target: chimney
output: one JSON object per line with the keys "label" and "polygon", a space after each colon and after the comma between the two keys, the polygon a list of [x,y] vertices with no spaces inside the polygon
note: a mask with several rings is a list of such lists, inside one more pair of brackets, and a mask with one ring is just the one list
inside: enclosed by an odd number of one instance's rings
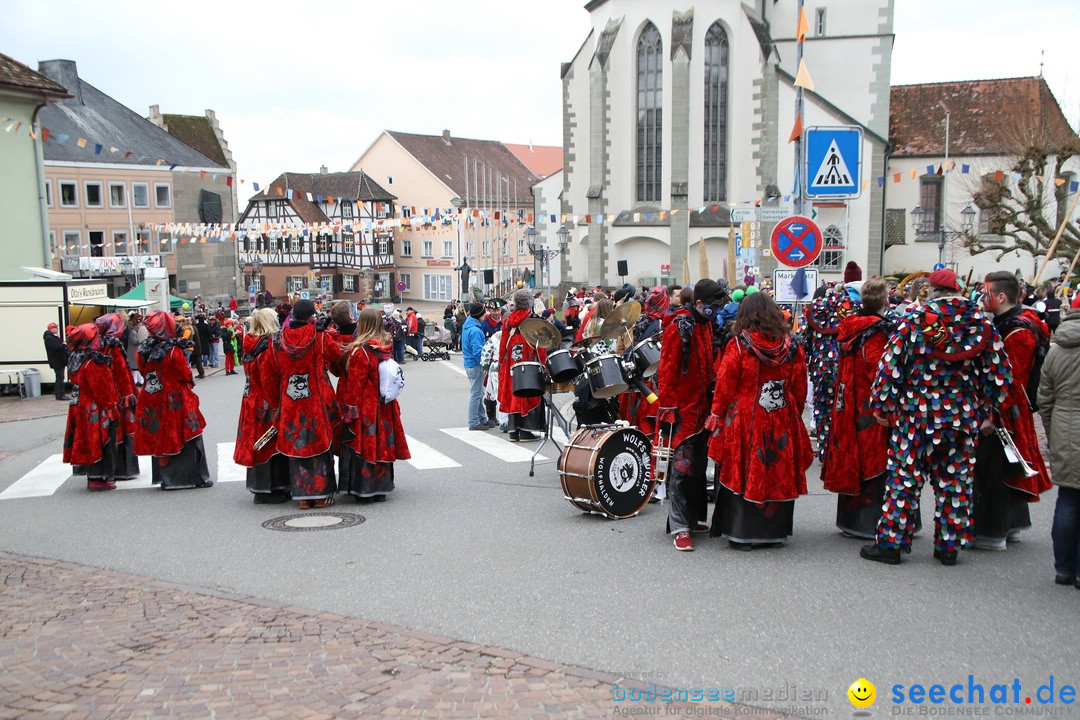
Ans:
{"label": "chimney", "polygon": [[328,169],[326,165],[322,165],[320,168],[320,173],[323,174],[328,174]]}
{"label": "chimney", "polygon": [[442,134],[442,138],[446,144],[450,144],[451,135],[449,129],[444,129]]}
{"label": "chimney", "polygon": [[167,130],[164,125],[159,106],[157,104],[149,106],[149,115],[148,120],[153,124]]}
{"label": "chimney", "polygon": [[39,72],[62,85],[73,95],[73,99],[67,99],[60,102],[76,102],[80,104],[84,104],[82,96],[81,87],[75,61],[67,60],[51,60],[39,62]]}

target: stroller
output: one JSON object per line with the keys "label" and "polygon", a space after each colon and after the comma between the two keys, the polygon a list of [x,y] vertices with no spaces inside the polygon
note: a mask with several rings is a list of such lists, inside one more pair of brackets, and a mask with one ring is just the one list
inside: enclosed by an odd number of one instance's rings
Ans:
{"label": "stroller", "polygon": [[429,322],[424,329],[424,335],[422,340],[423,348],[421,359],[425,361],[434,360],[449,360],[450,354],[450,348],[452,340],[450,332],[444,327]]}

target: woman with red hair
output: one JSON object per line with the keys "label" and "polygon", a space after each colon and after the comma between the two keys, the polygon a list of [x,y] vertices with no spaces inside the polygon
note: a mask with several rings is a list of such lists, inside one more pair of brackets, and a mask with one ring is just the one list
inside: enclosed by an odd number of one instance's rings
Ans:
{"label": "woman with red hair", "polygon": [[104,351],[98,330],[94,324],[84,324],[76,327],[69,327],[66,334],[67,343],[71,351],[68,362],[69,377],[73,385],[68,412],[63,451],[63,462],[73,465],[73,475],[87,475],[89,491],[105,491],[115,489],[115,467],[118,450],[120,411],[120,398],[113,380],[112,355]]}
{"label": "woman with red hair", "polygon": [[133,446],[134,442],[136,390],[132,374],[127,366],[126,345],[126,336],[134,332],[118,313],[109,313],[96,319],[95,324],[101,337],[104,351],[111,359],[112,377],[120,399],[120,429],[116,461],[116,480],[132,480],[140,474],[139,462]]}
{"label": "woman with red hair", "polygon": [[205,421],[199,409],[199,400],[193,391],[194,379],[183,351],[191,342],[176,338],[176,319],[168,312],[158,311],[148,315],[145,322],[149,336],[140,346],[137,357],[140,372],[144,375],[144,385],[136,406],[135,450],[138,455],[153,455],[152,481],[164,490],[212,487],[202,437]]}

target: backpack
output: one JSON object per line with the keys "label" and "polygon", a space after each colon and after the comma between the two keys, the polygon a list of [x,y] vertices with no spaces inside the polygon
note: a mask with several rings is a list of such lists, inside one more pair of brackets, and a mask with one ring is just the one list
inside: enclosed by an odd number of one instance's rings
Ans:
{"label": "backpack", "polygon": [[403,370],[393,358],[387,358],[379,361],[378,365],[380,397],[383,403],[387,404],[397,399],[404,387],[405,381]]}
{"label": "backpack", "polygon": [[1034,311],[1025,310],[1002,325],[1001,332],[1003,339],[1017,330],[1027,329],[1037,338],[1032,360],[1032,365],[1025,391],[1030,411],[1035,413],[1039,410],[1037,402],[1038,390],[1041,380],[1041,373],[1050,345],[1049,336],[1044,333],[1040,324],[1041,320]]}

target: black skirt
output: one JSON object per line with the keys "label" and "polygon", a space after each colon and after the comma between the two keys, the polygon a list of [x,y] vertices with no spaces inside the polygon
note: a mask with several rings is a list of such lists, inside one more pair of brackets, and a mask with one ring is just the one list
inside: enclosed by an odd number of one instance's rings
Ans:
{"label": "black skirt", "polygon": [[793,533],[793,519],[794,501],[770,502],[761,504],[751,503],[718,483],[716,500],[711,531],[711,536],[720,536],[733,542],[752,544],[774,543],[784,541]]}
{"label": "black skirt", "polygon": [[984,549],[1005,549],[1009,532],[1031,528],[1030,514],[1027,500],[1029,496],[1014,489],[1005,484],[1005,471],[1009,466],[1000,439],[995,435],[979,437],[973,483],[972,527],[976,547]]}
{"label": "black skirt", "polygon": [[153,456],[152,463],[152,483],[161,485],[162,490],[190,489],[200,487],[208,487],[212,485],[210,478],[202,437],[201,435],[186,442],[180,453],[175,455]]}
{"label": "black skirt", "polygon": [[138,457],[134,452],[133,448],[134,442],[133,435],[124,435],[122,444],[117,450],[115,477],[116,480],[120,481],[133,479],[140,475],[140,469]]}
{"label": "black skirt", "polygon": [[246,478],[246,485],[248,490],[260,499],[271,499],[270,496],[285,498],[291,497],[291,483],[288,458],[280,454],[275,454],[266,462],[247,469]]}

